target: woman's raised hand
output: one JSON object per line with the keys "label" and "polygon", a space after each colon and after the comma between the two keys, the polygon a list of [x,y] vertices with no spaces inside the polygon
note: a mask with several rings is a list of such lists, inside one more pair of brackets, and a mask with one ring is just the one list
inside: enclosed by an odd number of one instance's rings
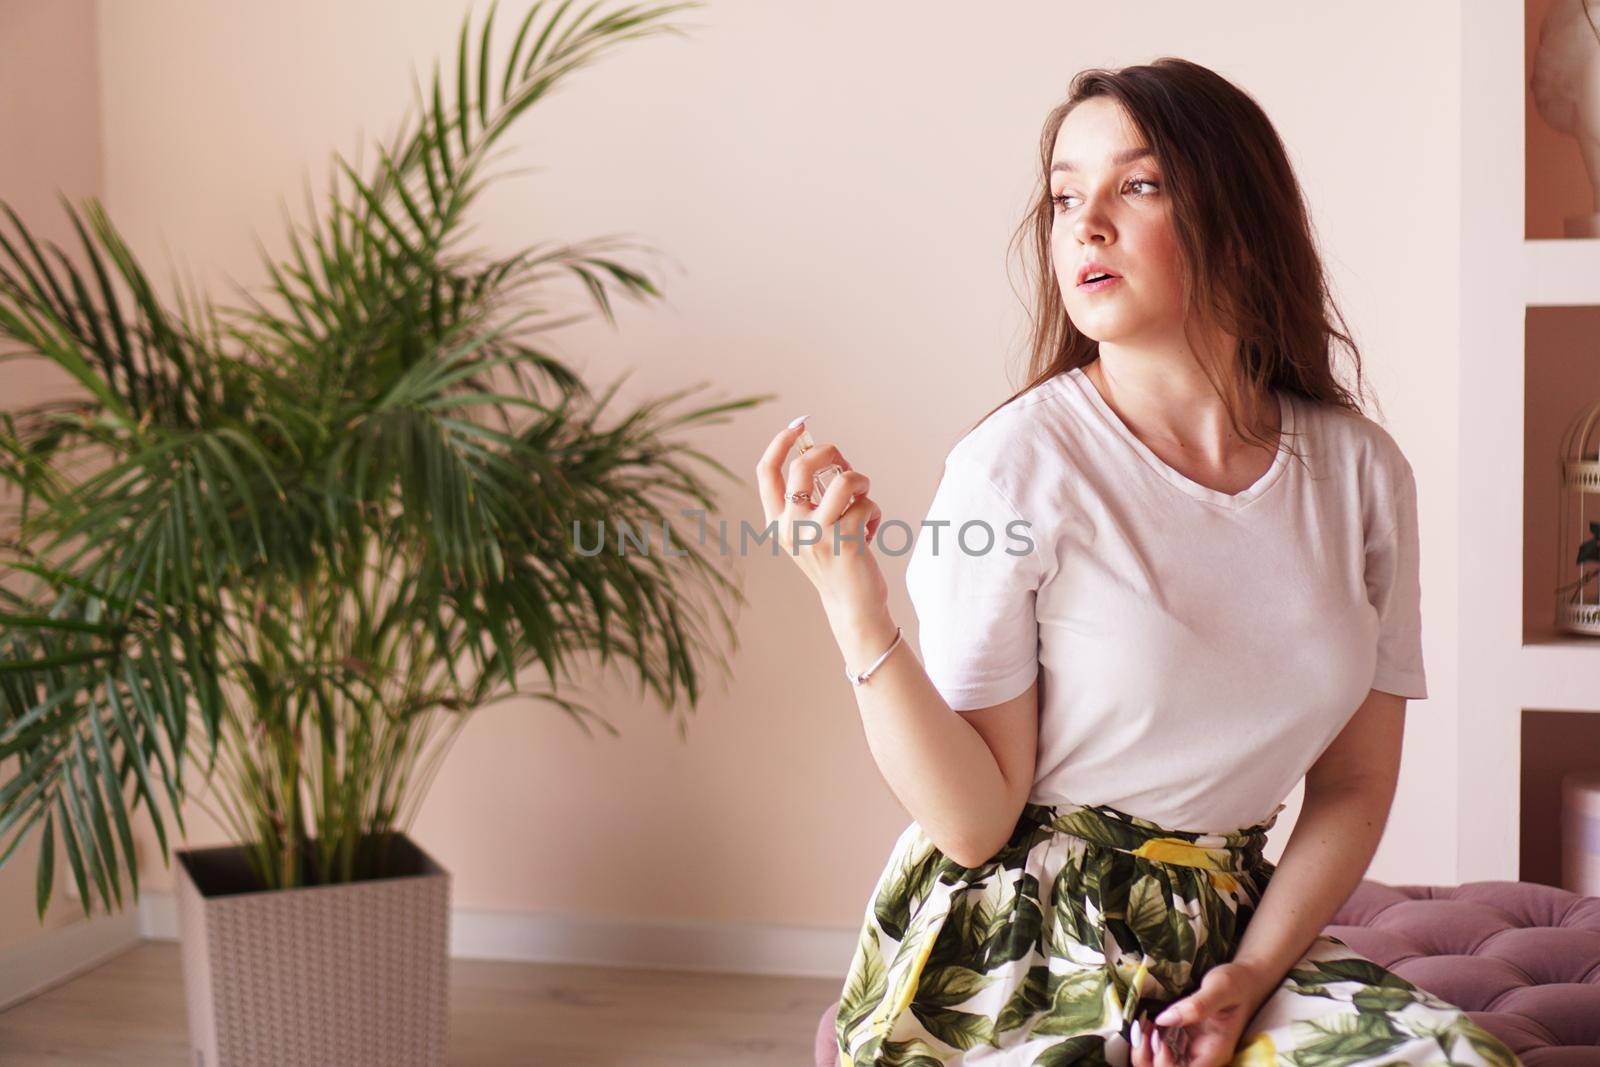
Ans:
{"label": "woman's raised hand", "polygon": [[[799,566],[818,593],[830,618],[866,618],[885,609],[888,587],[869,544],[881,518],[881,508],[866,494],[871,484],[867,475],[853,468],[833,443],[819,443],[796,457],[785,473],[781,465],[804,431],[804,416],[776,434],[755,467],[767,525],[776,524],[777,543]],[[815,474],[834,463],[844,470],[831,481],[820,501],[792,501],[791,494],[811,494]]]}

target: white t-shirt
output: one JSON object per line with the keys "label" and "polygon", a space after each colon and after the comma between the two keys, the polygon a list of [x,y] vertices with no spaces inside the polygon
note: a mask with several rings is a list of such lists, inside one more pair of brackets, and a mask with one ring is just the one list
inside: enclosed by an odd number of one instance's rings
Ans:
{"label": "white t-shirt", "polygon": [[994,705],[1019,694],[1039,677],[1039,748],[1030,802],[1107,804],[1170,829],[1218,832],[1262,823],[1274,813],[1373,688],[1419,700],[1427,696],[1421,644],[1419,562],[1415,483],[1409,463],[1388,433],[1363,415],[1279,392],[1285,433],[1273,465],[1255,484],[1233,496],[1202,486],[1170,467],[1130,431],[1076,367],[1008,403],[955,445],[909,559],[905,582],[918,618],[921,659],[934,685],[957,712]]}

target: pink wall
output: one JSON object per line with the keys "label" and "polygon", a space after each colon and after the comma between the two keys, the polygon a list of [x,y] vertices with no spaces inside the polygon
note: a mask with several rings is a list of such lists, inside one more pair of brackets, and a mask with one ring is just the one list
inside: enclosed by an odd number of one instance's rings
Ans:
{"label": "pink wall", "polygon": [[[47,4],[21,0],[0,0],[0,198],[9,204],[37,236],[73,249],[77,241],[69,219],[55,197],[58,189],[74,200],[102,192],[95,6],[93,0],[69,0]],[[34,908],[38,827],[0,871],[0,947],[38,935],[41,928]],[[34,360],[0,362],[0,406],[7,408],[72,394],[70,379],[52,366]],[[46,916],[46,927],[55,928],[73,922],[76,904],[62,893],[66,868],[61,866],[53,905]],[[0,781],[12,774],[15,761],[0,762]],[[9,237],[10,222],[0,222]]]}

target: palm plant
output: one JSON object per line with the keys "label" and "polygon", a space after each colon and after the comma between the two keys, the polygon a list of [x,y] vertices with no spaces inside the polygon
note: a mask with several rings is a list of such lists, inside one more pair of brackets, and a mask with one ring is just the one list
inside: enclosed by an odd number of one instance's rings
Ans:
{"label": "palm plant", "polygon": [[[608,254],[618,241],[531,247],[500,257],[460,249],[466,212],[484,183],[488,152],[531,105],[605,49],[631,38],[677,30],[662,19],[694,4],[632,5],[593,18],[597,3],[561,27],[569,0],[540,24],[534,4],[495,76],[491,7],[474,44],[470,14],[462,23],[453,88],[439,74],[369,172],[335,154],[323,218],[289,228],[288,253],[265,260],[268,297],[223,307],[175,282],[176,309],[166,305],[98,202],[63,203],[83,244],[82,268],[0,203],[15,233],[0,232],[0,336],[13,343],[2,358],[41,357],[70,372],[87,397],[0,413],[1,470],[19,494],[4,546],[17,589],[0,586],[0,756],[17,764],[0,791],[0,867],[38,826],[37,908],[44,919],[59,834],[87,915],[93,882],[107,910],[123,906],[122,870],[139,895],[131,816],[142,803],[170,866],[161,795],[180,833],[195,770],[216,787],[213,814],[244,847],[264,889],[382,876],[387,843],[409,825],[441,759],[473,709],[519,694],[617,729],[558,688],[584,654],[623,661],[666,707],[701,698],[700,652],[715,649],[712,621],[737,645],[725,600],[744,602],[738,587],[687,540],[682,555],[577,551],[575,529],[600,523],[661,526],[683,505],[715,506],[699,468],[728,469],[670,434],[768,398],[753,397],[668,413],[686,389],[600,422],[621,381],[597,394],[534,341],[562,323],[527,292],[553,277],[574,277],[613,325],[612,289],[641,300],[659,289]],[[518,675],[537,665],[541,684],[528,687]]]}

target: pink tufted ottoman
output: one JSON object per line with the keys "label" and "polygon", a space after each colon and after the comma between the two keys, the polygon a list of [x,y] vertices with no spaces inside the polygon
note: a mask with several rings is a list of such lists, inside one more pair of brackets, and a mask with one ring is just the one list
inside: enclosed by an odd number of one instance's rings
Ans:
{"label": "pink tufted ottoman", "polygon": [[[1582,896],[1560,888],[1520,881],[1478,881],[1456,886],[1395,886],[1364,879],[1324,931],[1419,987],[1464,1009],[1470,1018],[1506,1043],[1527,1067],[1600,1067],[1600,897]],[[833,1031],[836,1000],[823,1014],[816,1035],[817,1067],[838,1067]]]}

